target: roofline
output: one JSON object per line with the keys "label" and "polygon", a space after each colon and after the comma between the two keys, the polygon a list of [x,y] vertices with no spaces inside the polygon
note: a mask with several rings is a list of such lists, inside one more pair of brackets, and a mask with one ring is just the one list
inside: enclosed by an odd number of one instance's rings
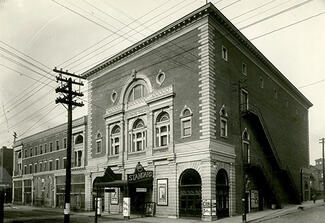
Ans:
{"label": "roofline", "polygon": [[[13,148],[18,147],[16,146],[21,146],[23,143],[23,141],[31,138],[35,136],[36,135],[41,134],[54,129],[59,128],[67,124],[67,122],[61,124],[44,130],[33,134],[29,136],[19,139],[14,143]],[[82,124],[75,126],[72,127],[74,128],[84,124],[87,124],[87,115],[86,115],[84,116],[83,116],[73,120],[72,123],[73,124],[78,121],[84,119],[82,123]]]}
{"label": "roofline", "polygon": [[290,90],[300,99],[307,108],[310,108],[313,104],[291,83],[270,61],[248,40],[227,18],[211,3],[209,3],[188,14],[167,26],[161,29],[140,41],[136,43],[116,54],[104,61],[82,73],[81,76],[87,78],[94,74],[111,65],[114,64],[124,58],[129,56],[150,45],[158,40],[164,36],[177,31],[192,22],[197,20],[202,17],[208,14],[214,17],[224,28],[228,30],[230,34],[234,37],[265,65],[268,68],[275,73],[276,76],[285,83]]}

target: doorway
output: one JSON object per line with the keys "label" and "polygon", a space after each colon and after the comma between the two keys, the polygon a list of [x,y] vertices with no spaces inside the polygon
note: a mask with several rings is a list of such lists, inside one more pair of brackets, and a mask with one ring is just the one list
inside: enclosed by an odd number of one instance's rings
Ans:
{"label": "doorway", "polygon": [[229,190],[228,177],[226,171],[223,169],[222,169],[218,171],[216,178],[216,199],[217,211],[217,215],[218,219],[226,217],[229,217]]}
{"label": "doorway", "polygon": [[187,169],[182,173],[180,177],[179,188],[179,213],[180,217],[201,217],[202,210],[201,205],[201,178],[199,174],[196,170],[192,169]]}

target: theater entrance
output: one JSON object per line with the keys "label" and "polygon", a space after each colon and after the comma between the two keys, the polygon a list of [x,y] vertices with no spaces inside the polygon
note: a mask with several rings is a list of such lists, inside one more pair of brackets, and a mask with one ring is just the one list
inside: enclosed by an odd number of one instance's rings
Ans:
{"label": "theater entrance", "polygon": [[201,217],[202,210],[201,205],[201,186],[202,186],[201,182],[201,178],[199,174],[196,170],[192,169],[187,169],[181,174],[179,182],[179,213],[180,217]]}

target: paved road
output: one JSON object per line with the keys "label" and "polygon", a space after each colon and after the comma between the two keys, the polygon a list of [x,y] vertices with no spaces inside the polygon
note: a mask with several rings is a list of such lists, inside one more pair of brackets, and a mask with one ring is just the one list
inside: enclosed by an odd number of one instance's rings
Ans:
{"label": "paved road", "polygon": [[316,206],[318,207],[314,207],[306,209],[298,209],[292,213],[289,213],[285,215],[276,217],[276,216],[270,219],[264,219],[260,221],[252,221],[255,223],[259,222],[268,223],[324,223],[325,221],[325,206]]}

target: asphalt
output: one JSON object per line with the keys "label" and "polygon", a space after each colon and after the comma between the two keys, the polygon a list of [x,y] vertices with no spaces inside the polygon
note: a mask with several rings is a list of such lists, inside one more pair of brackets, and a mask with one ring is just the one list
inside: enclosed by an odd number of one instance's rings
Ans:
{"label": "asphalt", "polygon": [[[276,209],[274,210],[270,209],[262,211],[250,213],[247,214],[247,223],[256,223],[265,221],[271,219],[286,215],[293,214],[297,212],[311,208],[325,205],[324,200],[318,200],[314,203],[311,201],[304,202],[299,205],[289,205],[285,206],[281,209]],[[156,223],[190,223],[203,222],[199,219],[181,218],[179,219],[163,217],[143,217],[132,214],[128,222]],[[102,213],[102,216],[98,218],[98,223],[115,222],[125,222],[124,217],[120,214],[114,214]],[[38,210],[44,213],[48,211],[62,213],[61,209],[46,208],[42,208],[26,206],[15,206],[15,205],[8,207],[8,204],[6,208],[10,208],[14,209],[18,212],[23,209],[27,211],[30,210]],[[237,216],[229,217],[217,220],[216,222],[221,223],[242,223],[242,215]],[[70,217],[94,217],[94,212],[72,212]],[[46,216],[38,216],[37,218],[41,219]]]}

